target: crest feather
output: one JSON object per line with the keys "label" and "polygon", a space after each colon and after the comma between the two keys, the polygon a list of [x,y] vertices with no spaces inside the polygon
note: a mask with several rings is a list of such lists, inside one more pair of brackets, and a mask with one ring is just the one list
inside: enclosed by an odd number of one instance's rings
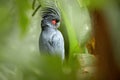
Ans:
{"label": "crest feather", "polygon": [[43,7],[41,11],[42,17],[43,18],[50,15],[58,16],[60,19],[60,11],[55,7],[44,7],[44,9]]}

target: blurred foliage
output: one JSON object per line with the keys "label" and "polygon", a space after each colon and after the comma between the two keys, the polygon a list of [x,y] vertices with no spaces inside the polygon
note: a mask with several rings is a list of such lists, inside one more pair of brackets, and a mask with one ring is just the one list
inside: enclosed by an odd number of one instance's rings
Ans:
{"label": "blurred foliage", "polygon": [[[38,48],[38,42],[40,31],[40,15],[38,11],[34,17],[31,16],[34,11],[33,9],[32,11],[32,1],[34,0],[0,0],[0,51],[0,80],[77,80],[81,79],[85,80],[86,77],[90,78],[92,76],[88,76],[86,75],[91,75],[89,72],[88,68],[94,63],[94,57],[87,53],[85,45],[90,36],[91,32],[91,26],[90,17],[86,6],[90,1],[85,0],[85,2],[84,3],[80,2],[83,0],[36,0],[39,2],[38,3],[34,5],[36,6],[40,4],[43,6],[50,6],[54,4],[56,4],[60,10],[61,11],[61,15],[62,23],[60,29],[65,39],[65,44],[66,50],[68,50],[67,54],[69,55],[69,60],[64,62],[61,62],[60,58],[45,56],[40,56]],[[84,74],[87,76],[83,78],[82,75],[84,72],[84,67],[87,67],[88,74]],[[86,57],[83,56],[88,56],[86,60]],[[21,40],[21,35],[23,36]],[[84,61],[81,61],[80,59],[84,60]],[[83,5],[85,6],[81,6],[81,4]],[[84,66],[84,62],[85,61],[85,64]]]}
{"label": "blurred foliage", "polygon": [[[91,24],[89,14],[86,7],[82,7],[76,2],[78,1],[70,0],[72,1],[66,0],[67,1],[62,0],[61,1],[57,1],[59,2],[58,4],[60,8],[62,15],[62,19],[64,23],[65,24],[61,26],[64,26],[66,29],[66,31],[68,35],[69,47],[69,56],[70,58],[74,56],[77,53],[85,53],[85,44],[88,39],[89,39],[91,30]],[[68,2],[70,3],[66,5],[67,2]],[[65,32],[62,33],[65,34]]]}
{"label": "blurred foliage", "polygon": [[107,2],[112,1],[110,0],[109,1],[107,0],[99,0],[101,1],[95,0],[77,0],[80,6],[83,7],[87,6],[89,8],[100,8],[106,5]]}
{"label": "blurred foliage", "polygon": [[15,0],[16,6],[17,8],[16,9],[18,14],[18,18],[19,24],[22,30],[22,34],[23,33],[26,31],[28,24],[29,20],[26,12],[27,12],[28,9],[31,8],[30,3],[29,5],[29,0]]}

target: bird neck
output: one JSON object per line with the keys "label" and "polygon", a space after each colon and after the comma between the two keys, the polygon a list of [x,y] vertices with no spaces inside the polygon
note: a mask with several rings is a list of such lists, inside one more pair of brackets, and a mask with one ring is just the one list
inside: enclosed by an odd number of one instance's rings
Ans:
{"label": "bird neck", "polygon": [[57,28],[49,27],[42,27],[42,31],[48,30],[46,31],[53,30],[53,31],[57,30]]}

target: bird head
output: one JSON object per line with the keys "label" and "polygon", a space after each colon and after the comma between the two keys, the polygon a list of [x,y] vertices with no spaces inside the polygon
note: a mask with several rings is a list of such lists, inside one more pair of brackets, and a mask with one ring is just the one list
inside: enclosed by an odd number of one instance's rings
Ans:
{"label": "bird head", "polygon": [[45,7],[42,11],[42,18],[41,25],[42,29],[47,28],[58,28],[60,25],[60,15],[58,10],[56,9],[46,7],[46,9]]}

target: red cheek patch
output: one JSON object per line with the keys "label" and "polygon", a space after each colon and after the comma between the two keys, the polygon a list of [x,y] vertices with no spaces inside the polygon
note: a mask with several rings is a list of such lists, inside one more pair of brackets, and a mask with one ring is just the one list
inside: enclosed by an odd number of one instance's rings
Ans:
{"label": "red cheek patch", "polygon": [[52,24],[56,25],[54,24],[56,24],[56,20],[52,20]]}

